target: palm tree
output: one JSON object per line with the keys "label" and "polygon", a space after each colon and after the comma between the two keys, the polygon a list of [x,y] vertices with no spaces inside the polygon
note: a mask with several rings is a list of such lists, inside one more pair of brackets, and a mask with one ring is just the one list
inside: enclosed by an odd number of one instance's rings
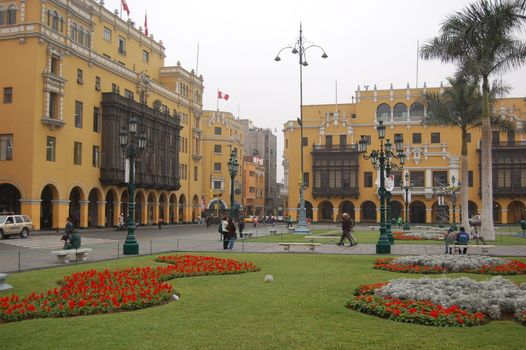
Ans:
{"label": "palm tree", "polygon": [[519,67],[526,62],[526,43],[516,37],[526,23],[526,0],[481,0],[469,5],[463,10],[447,17],[441,28],[441,34],[427,42],[421,49],[421,56],[425,59],[437,58],[446,63],[455,63],[459,67],[458,76],[471,76],[481,82],[483,102],[482,115],[481,156],[482,227],[482,236],[487,239],[494,240],[495,236],[492,208],[493,204],[492,172],[491,133],[490,113],[489,106],[490,76],[508,71]]}
{"label": "palm tree", "polygon": [[[436,125],[448,127],[458,127],[461,131],[461,180],[460,184],[462,215],[462,226],[469,227],[468,208],[469,199],[468,194],[468,138],[469,130],[482,126],[483,99],[477,82],[466,77],[447,78],[450,86],[445,88],[442,92],[426,92],[423,96],[423,101],[426,106],[427,113],[423,124],[430,125]],[[501,130],[509,132],[515,130],[515,123],[504,116],[497,115],[493,115],[490,122]],[[497,97],[508,92],[509,88],[498,85],[494,83],[490,91],[490,102],[493,105]]]}

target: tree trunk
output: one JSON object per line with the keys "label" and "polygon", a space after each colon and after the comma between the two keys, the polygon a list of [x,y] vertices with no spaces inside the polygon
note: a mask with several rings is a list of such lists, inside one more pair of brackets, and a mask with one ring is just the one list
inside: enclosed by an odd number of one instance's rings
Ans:
{"label": "tree trunk", "polygon": [[468,157],[467,138],[467,134],[466,130],[462,130],[462,139],[461,162],[461,183],[460,187],[461,195],[461,214],[462,212],[461,225],[469,231],[469,190]]}
{"label": "tree trunk", "polygon": [[483,117],[481,131],[481,193],[482,197],[481,220],[481,234],[485,240],[495,240],[495,234],[493,216],[492,161],[492,140],[491,127],[489,111],[489,90],[488,77],[483,77],[483,84],[482,88],[483,96]]}

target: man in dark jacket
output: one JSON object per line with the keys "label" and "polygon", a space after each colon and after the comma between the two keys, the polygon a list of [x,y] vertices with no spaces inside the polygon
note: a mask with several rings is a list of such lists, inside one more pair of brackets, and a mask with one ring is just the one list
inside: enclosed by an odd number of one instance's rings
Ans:
{"label": "man in dark jacket", "polygon": [[352,219],[351,219],[349,214],[347,213],[343,213],[342,216],[342,233],[340,241],[337,246],[343,246],[346,237],[349,241],[350,243],[349,247],[357,244],[356,240],[354,238],[351,233],[352,227]]}
{"label": "man in dark jacket", "polygon": [[[456,235],[457,245],[465,245],[467,246],[469,241],[469,234],[466,232],[464,227],[460,227],[459,233]],[[467,252],[467,248],[468,247],[464,247],[462,253],[462,254],[466,254]]]}
{"label": "man in dark jacket", "polygon": [[81,238],[79,234],[76,230],[74,230],[69,239],[69,242],[66,243],[66,249],[79,249],[81,245]]}

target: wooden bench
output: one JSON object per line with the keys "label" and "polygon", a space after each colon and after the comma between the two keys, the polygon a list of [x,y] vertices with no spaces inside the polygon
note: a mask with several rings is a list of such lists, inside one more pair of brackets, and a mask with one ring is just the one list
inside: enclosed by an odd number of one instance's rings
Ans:
{"label": "wooden bench", "polygon": [[481,254],[484,255],[488,255],[490,249],[496,247],[493,245],[451,245],[448,247],[452,248],[453,253],[456,253],[460,254],[461,253],[463,249],[461,248],[468,248],[468,250],[474,248],[481,248]]}
{"label": "wooden bench", "polygon": [[253,232],[251,231],[244,231],[243,234],[243,238],[251,238],[253,236]]}
{"label": "wooden bench", "polygon": [[80,248],[78,249],[70,249],[66,250],[52,251],[52,254],[56,255],[59,261],[60,262],[65,263],[69,263],[71,259],[71,255],[75,255],[76,259],[76,261],[86,261],[88,258],[87,253],[93,250],[90,248]]}
{"label": "wooden bench", "polygon": [[322,244],[320,243],[307,242],[303,243],[302,242],[288,243],[284,243],[282,242],[277,244],[280,246],[283,246],[285,251],[288,252],[290,252],[290,247],[293,246],[307,246],[311,252],[314,252],[316,246],[320,246]]}

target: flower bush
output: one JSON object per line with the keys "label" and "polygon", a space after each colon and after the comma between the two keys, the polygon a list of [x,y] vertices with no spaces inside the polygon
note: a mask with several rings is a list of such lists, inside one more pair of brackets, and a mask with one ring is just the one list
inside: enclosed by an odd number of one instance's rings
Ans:
{"label": "flower bush", "polygon": [[398,321],[437,326],[472,326],[480,324],[487,319],[501,319],[503,315],[513,315],[526,326],[526,283],[519,286],[499,276],[487,281],[478,282],[465,277],[454,279],[442,278],[402,279],[394,280],[388,283],[379,283],[361,286],[355,290],[356,298],[348,301],[347,306],[358,311]]}
{"label": "flower bush", "polygon": [[158,257],[158,261],[166,262],[170,265],[154,267],[138,267],[112,271],[108,270],[101,271],[91,270],[75,273],[65,277],[61,286],[40,294],[34,293],[24,298],[14,294],[10,296],[0,297],[0,320],[5,322],[18,321],[26,319],[50,317],[61,317],[96,314],[140,309],[168,302],[175,293],[173,287],[164,282],[173,278],[217,274],[226,274],[241,273],[260,270],[252,263],[242,262],[231,259],[223,259],[211,257],[184,255]]}
{"label": "flower bush", "polygon": [[526,264],[517,260],[511,260],[495,257],[468,255],[428,255],[424,256],[411,256],[396,258],[385,258],[376,260],[374,267],[378,269],[396,272],[413,273],[427,273],[432,274],[450,272],[458,272],[488,274],[499,275],[513,275],[526,273]]}

